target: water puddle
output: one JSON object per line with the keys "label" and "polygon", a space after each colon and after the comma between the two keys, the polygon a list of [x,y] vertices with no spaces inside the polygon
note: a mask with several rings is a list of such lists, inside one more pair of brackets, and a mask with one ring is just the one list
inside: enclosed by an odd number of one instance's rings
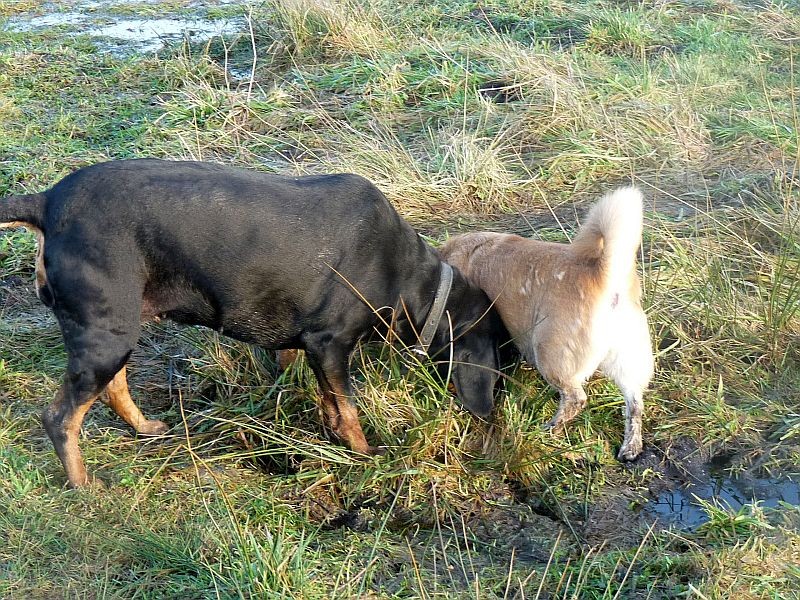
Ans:
{"label": "water puddle", "polygon": [[703,500],[725,509],[736,512],[744,506],[756,502],[763,508],[776,508],[782,503],[800,506],[800,482],[784,479],[736,479],[720,476],[705,484],[698,484],[661,492],[655,502],[650,502],[643,508],[644,512],[656,517],[664,524],[670,524],[685,529],[694,529],[708,520],[708,515],[697,499]]}
{"label": "water puddle", "polygon": [[[59,12],[55,5],[44,4],[45,13],[19,15],[8,19],[5,26],[9,30],[18,32],[39,31],[58,27],[76,35],[88,35],[93,38],[99,49],[119,55],[144,54],[154,52],[167,45],[184,40],[199,42],[218,36],[242,32],[246,24],[244,16],[221,19],[209,18],[206,4],[189,5],[191,14],[164,14],[157,16],[132,16],[115,14],[112,9],[124,8],[125,2],[105,2],[96,0],[76,3],[69,12]],[[234,5],[238,3],[230,0],[219,0],[213,6]],[[128,3],[142,6],[142,1]],[[156,1],[144,3],[156,5]]]}

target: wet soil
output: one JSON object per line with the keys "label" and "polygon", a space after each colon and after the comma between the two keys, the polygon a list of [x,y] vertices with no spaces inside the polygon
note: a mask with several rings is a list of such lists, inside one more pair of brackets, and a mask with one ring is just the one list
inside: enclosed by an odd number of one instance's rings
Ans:
{"label": "wet soil", "polygon": [[[100,51],[110,52],[119,56],[128,56],[151,53],[183,41],[194,43],[205,41],[215,36],[239,33],[245,29],[245,17],[215,18],[209,8],[239,4],[231,0],[218,0],[214,3],[200,2],[191,2],[179,10],[161,9],[155,0],[128,2],[121,0],[78,0],[69,5],[67,11],[62,4],[44,2],[37,10],[9,18],[4,25],[7,29],[18,32],[37,31],[57,29],[68,36],[88,35]],[[132,8],[152,5],[154,10],[144,10],[146,16],[123,13],[127,4]]]}
{"label": "wet soil", "polygon": [[655,465],[663,477],[650,490],[652,498],[641,510],[644,515],[683,529],[694,529],[707,521],[709,517],[700,500],[735,512],[748,504],[758,503],[761,508],[777,508],[783,503],[800,506],[800,473],[789,473],[779,476],[762,474],[756,464],[748,464],[747,460],[735,452],[722,451],[708,457],[702,456],[695,443],[687,439],[678,439]]}
{"label": "wet soil", "polygon": [[736,514],[745,506],[757,503],[759,507],[767,509],[779,507],[783,503],[800,507],[800,472],[768,475],[760,472],[758,465],[741,453],[724,451],[711,455],[701,449],[696,442],[688,438],[679,438],[664,446],[649,445],[637,461],[624,467],[633,474],[640,475],[648,470],[654,475],[643,489],[624,483],[608,486],[608,490],[589,507],[585,520],[576,522],[581,534],[588,544],[625,545],[641,540],[642,532],[652,526],[657,530],[670,528],[688,532],[696,530],[710,519],[703,502]]}

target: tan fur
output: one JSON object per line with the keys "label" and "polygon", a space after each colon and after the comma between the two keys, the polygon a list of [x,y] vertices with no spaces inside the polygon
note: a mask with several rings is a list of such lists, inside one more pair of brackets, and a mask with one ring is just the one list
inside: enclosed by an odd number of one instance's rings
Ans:
{"label": "tan fur", "polygon": [[101,396],[101,400],[126,422],[136,430],[138,434],[157,436],[168,432],[168,427],[163,421],[147,419],[133,401],[130,395],[127,380],[127,369],[124,365],[107,386],[105,392],[105,397]]}
{"label": "tan fur", "polygon": [[89,484],[89,479],[78,443],[81,425],[86,414],[96,399],[96,396],[70,410],[70,398],[66,398],[65,387],[63,384],[58,391],[54,400],[43,415],[43,421],[47,430],[55,416],[66,414],[70,415],[63,419],[63,437],[58,444],[54,444],[56,452],[63,465],[66,472],[68,485],[73,488]]}
{"label": "tan fur", "polygon": [[18,221],[6,223],[0,223],[0,229],[7,228],[11,228],[24,227],[36,234],[37,240],[37,252],[35,272],[36,272],[36,291],[38,297],[39,290],[45,288],[47,281],[44,260],[44,245],[45,241],[43,232],[37,227],[29,223]]}
{"label": "tan fur", "polygon": [[623,189],[608,196],[596,204],[572,244],[561,244],[531,240],[515,235],[481,232],[455,236],[440,249],[443,258],[482,288],[492,300],[525,359],[534,364],[548,382],[559,390],[561,397],[559,409],[549,426],[556,429],[579,413],[587,399],[582,384],[598,367],[620,386],[626,401],[626,432],[619,458],[634,459],[642,450],[641,431],[642,394],[652,376],[653,358],[645,314],[641,307],[641,285],[636,271],[635,258],[641,235],[641,196],[637,190]]}

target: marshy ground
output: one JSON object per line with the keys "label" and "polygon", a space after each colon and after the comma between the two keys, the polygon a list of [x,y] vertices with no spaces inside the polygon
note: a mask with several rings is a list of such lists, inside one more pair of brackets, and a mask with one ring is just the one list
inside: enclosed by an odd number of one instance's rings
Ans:
{"label": "marshy ground", "polygon": [[612,384],[600,378],[588,382],[589,408],[558,437],[541,430],[557,406],[553,391],[528,367],[513,372],[489,423],[469,417],[436,379],[404,353],[377,346],[364,347],[352,360],[367,438],[390,448],[386,456],[365,461],[325,437],[317,414],[314,379],[302,362],[280,376],[270,354],[201,329],[147,325],[130,367],[133,394],[146,413],[173,426],[163,439],[138,439],[102,405],[91,409],[81,437],[87,464],[105,485],[65,492],[62,471],[37,417],[58,386],[65,359],[55,321],[33,295],[34,237],[23,231],[0,233],[0,598],[106,597],[489,598],[796,598],[800,577],[800,276],[797,67],[800,9],[794,4],[692,0],[614,5],[591,1],[384,2],[272,0],[251,5],[238,2],[0,1],[0,195],[44,189],[78,166],[112,158],[149,156],[211,160],[285,173],[355,171],[377,182],[401,213],[435,244],[453,232],[484,228],[567,241],[588,202],[614,185],[633,182],[643,188],[648,200],[641,267],[658,371],[645,401],[645,453],[631,465],[613,458],[622,438],[622,398]]}

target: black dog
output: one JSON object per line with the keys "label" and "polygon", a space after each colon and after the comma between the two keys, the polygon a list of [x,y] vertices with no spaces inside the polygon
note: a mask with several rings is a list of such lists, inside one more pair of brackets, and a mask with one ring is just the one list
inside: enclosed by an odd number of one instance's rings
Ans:
{"label": "black dog", "polygon": [[106,389],[108,405],[139,432],[157,434],[167,430],[163,422],[146,420],[129,396],[124,367],[137,341],[142,319],[166,317],[178,322],[208,326],[231,337],[274,349],[304,348],[322,391],[322,405],[331,429],[356,452],[373,453],[360,427],[348,371],[348,359],[358,340],[394,321],[396,336],[406,344],[415,344],[429,314],[433,312],[429,355],[442,354],[452,341],[452,379],[463,406],[483,417],[493,408],[493,389],[498,377],[498,344],[508,335],[485,294],[455,271],[447,303],[437,312],[433,298],[440,296],[445,269],[437,255],[396,212],[376,186],[356,175],[285,177],[205,163],[142,159],[102,163],[77,170],[46,192],[0,199],[0,222],[28,226],[41,236],[36,280],[40,299],[52,309],[60,325],[69,360],[63,386],[41,418],[73,487],[89,481],[77,442],[81,423],[92,402]]}

